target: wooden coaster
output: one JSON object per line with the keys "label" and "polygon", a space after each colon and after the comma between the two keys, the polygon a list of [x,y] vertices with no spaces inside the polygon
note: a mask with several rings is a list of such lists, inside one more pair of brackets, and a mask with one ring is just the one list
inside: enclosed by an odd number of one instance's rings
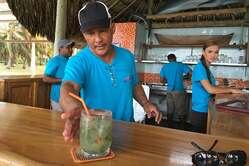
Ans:
{"label": "wooden coaster", "polygon": [[92,159],[86,158],[83,156],[76,155],[78,154],[76,152],[77,148],[78,147],[72,147],[70,153],[71,151],[71,155],[75,163],[85,163],[94,161],[98,161],[111,159],[115,157],[115,155],[113,151],[111,149],[108,155],[103,157],[95,158]]}

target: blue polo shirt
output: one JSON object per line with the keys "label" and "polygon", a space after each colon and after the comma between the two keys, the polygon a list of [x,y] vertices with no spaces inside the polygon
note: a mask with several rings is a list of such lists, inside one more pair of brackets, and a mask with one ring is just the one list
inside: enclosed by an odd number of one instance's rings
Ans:
{"label": "blue polo shirt", "polygon": [[112,115],[114,119],[119,120],[130,121],[134,121],[133,116],[133,89],[136,84],[138,84],[138,80],[136,72],[135,65],[134,57],[132,53],[125,49],[114,46],[112,46],[115,51],[115,55],[113,59],[111,64],[107,64],[97,56],[92,53],[88,47],[87,47],[82,50],[75,56],[70,59],[66,67],[65,74],[63,81],[69,80],[79,85],[81,89],[81,96],[85,101],[87,106],[91,109],[104,109],[112,111]]}
{"label": "blue polo shirt", "polygon": [[160,77],[161,77],[168,81],[166,82],[168,83],[167,88],[168,91],[184,91],[183,79],[183,75],[185,75],[192,70],[186,65],[180,62],[176,62],[174,61],[164,65],[160,72]]}
{"label": "blue polo shirt", "polygon": [[[44,75],[51,77],[62,79],[63,79],[64,75],[64,71],[69,58],[61,55],[57,55],[50,59],[46,65],[46,66],[45,70]],[[60,95],[60,91],[61,83],[56,83],[58,84],[52,84],[52,86],[50,96],[51,100],[56,101],[54,102],[59,102]]]}
{"label": "blue polo shirt", "polygon": [[[208,80],[208,77],[205,68],[201,62],[199,62],[195,67],[193,71],[192,78],[192,110],[198,112],[208,112],[208,103],[211,97],[211,94],[207,92],[203,86],[202,86],[200,81],[203,80]],[[213,86],[215,86],[215,79],[212,73],[211,74],[211,81]]]}

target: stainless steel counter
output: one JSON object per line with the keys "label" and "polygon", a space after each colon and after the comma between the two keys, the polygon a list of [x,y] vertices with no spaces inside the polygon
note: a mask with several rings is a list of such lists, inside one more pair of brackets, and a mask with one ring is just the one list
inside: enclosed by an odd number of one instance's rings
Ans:
{"label": "stainless steel counter", "polygon": [[[167,110],[167,86],[166,86],[162,84],[147,84],[150,88],[150,101],[157,106],[159,110],[163,113],[163,118],[166,118]],[[192,89],[188,89],[190,90],[186,90],[187,94],[186,101],[186,109],[188,113],[188,121],[190,121],[192,108],[191,99],[192,93]]]}
{"label": "stainless steel counter", "polygon": [[[155,94],[162,95],[167,95],[167,85],[159,84],[148,84],[148,85],[150,88],[150,92]],[[186,89],[185,91],[188,93],[192,93],[192,89]]]}

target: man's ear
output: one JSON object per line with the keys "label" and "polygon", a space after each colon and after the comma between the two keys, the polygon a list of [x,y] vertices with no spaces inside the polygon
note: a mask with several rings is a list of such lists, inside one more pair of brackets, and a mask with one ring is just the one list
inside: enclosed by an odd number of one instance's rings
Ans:
{"label": "man's ear", "polygon": [[114,34],[116,29],[116,28],[115,24],[111,24],[111,33]]}

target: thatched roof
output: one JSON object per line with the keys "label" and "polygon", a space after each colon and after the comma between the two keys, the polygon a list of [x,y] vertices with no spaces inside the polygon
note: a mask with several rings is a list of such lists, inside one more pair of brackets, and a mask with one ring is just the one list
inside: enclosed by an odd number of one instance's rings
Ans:
{"label": "thatched roof", "polygon": [[[185,11],[179,15],[174,13],[163,15],[163,14],[158,16],[162,17],[157,17],[158,15],[150,15],[154,14],[159,13],[161,9],[167,7],[168,1],[166,0],[154,0],[149,11],[148,2],[151,0],[103,0],[109,8],[112,16],[115,22],[137,21],[138,18],[133,17],[134,14],[143,15],[148,15],[148,12],[152,13],[146,17],[154,24],[154,28],[175,27],[181,26],[183,25],[178,23],[191,23],[187,25],[193,25],[192,22],[207,21],[220,21],[229,20],[233,25],[236,21],[236,25],[240,25],[242,20],[244,20],[247,9],[245,8],[243,3],[233,5],[229,5],[221,7],[211,8],[217,10],[222,9],[227,11],[222,11],[219,15],[215,10],[215,13],[211,12],[204,13],[207,9],[204,9],[204,12],[202,15],[193,12],[203,11],[198,9],[191,10],[187,16]],[[53,42],[54,38],[55,25],[56,17],[56,8],[57,0],[6,0],[11,10],[18,20],[32,35],[39,34],[46,37]],[[67,22],[66,37],[70,38],[81,37],[81,34],[79,30],[79,26],[77,18],[77,12],[87,0],[68,0],[67,18]],[[173,0],[179,2],[184,0]],[[205,25],[205,23],[200,22],[201,25]],[[244,10],[236,10],[241,9],[242,6]],[[208,22],[207,25],[213,25]],[[232,9],[234,10],[227,10],[225,9]]]}
{"label": "thatched roof", "polygon": [[[29,30],[32,35],[37,34],[37,33],[47,37],[50,40],[54,41],[54,36],[56,16],[56,8],[57,0],[6,0],[11,10],[18,20],[23,26]],[[112,16],[116,22],[123,22],[129,20],[131,15],[128,13],[146,13],[148,9],[145,0],[142,4],[140,0],[107,0],[103,2],[105,2],[110,9]],[[68,10],[67,8],[68,13],[66,35],[67,37],[76,36],[80,34],[79,30],[79,26],[77,18],[77,12],[87,0],[68,0]],[[164,3],[159,0],[155,0],[154,10],[159,7],[157,6]]]}

